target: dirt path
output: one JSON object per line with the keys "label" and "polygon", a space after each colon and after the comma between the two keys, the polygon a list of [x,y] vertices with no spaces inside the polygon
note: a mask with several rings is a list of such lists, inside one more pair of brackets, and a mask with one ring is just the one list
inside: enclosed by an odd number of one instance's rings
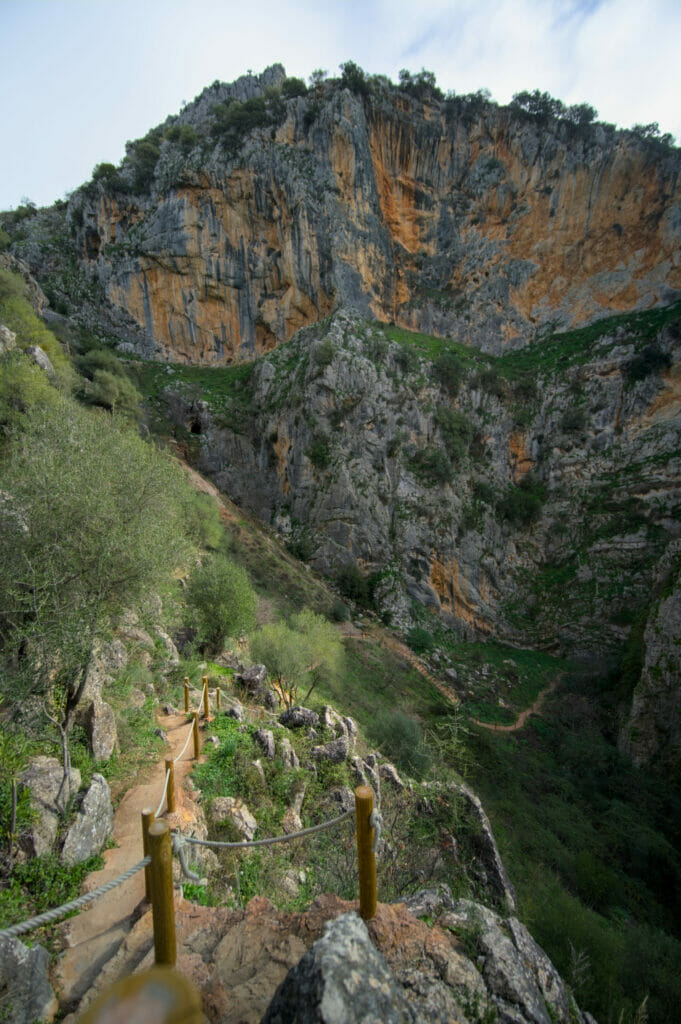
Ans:
{"label": "dirt path", "polygon": [[470,719],[474,724],[493,731],[510,733],[517,731],[523,728],[531,714],[537,714],[546,696],[555,689],[562,676],[557,676],[550,685],[540,692],[534,703],[528,708],[521,712],[515,722],[507,725],[494,724],[482,722],[476,719]]}
{"label": "dirt path", "polygon": [[[144,898],[144,871],[139,871],[131,879],[94,901],[92,905],[64,925],[62,936],[67,947],[57,965],[56,976],[61,1005],[71,1009],[82,997],[103,965],[118,947],[130,930],[135,910]],[[165,781],[165,765],[162,759],[149,772],[144,781],[128,790],[115,811],[113,838],[116,845],[103,854],[105,864],[102,869],[89,875],[84,886],[84,891],[90,891],[120,875],[142,859],[141,811],[147,807],[158,808]],[[190,726],[183,715],[162,716],[159,723],[167,733],[170,749],[164,756],[177,756],[184,745]],[[179,823],[189,812],[182,797],[181,781],[193,765],[192,756],[192,742],[175,768],[177,811],[171,818],[171,824]]]}

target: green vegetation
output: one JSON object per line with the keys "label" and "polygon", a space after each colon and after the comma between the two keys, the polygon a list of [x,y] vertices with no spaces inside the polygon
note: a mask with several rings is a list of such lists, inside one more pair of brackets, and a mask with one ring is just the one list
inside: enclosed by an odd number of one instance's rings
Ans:
{"label": "green vegetation", "polygon": [[251,637],[250,644],[251,655],[257,661],[267,665],[269,674],[275,681],[277,690],[285,706],[292,707],[299,702],[306,703],[315,689],[321,684],[328,685],[342,673],[344,657],[337,630],[325,619],[309,609],[305,609],[292,617],[289,624],[282,622],[266,624]]}
{"label": "green vegetation", "polygon": [[[63,865],[56,854],[48,854],[28,860],[24,863],[15,865],[11,877],[0,891],[0,927],[6,927],[29,916],[37,915],[80,896],[82,882],[88,874],[103,867],[104,862],[100,856],[92,857],[71,867]],[[34,938],[40,938],[40,932],[33,933]]]}
{"label": "green vegetation", "polygon": [[[520,895],[521,915],[568,982],[573,982],[578,1002],[601,1020],[634,1020],[636,1010],[649,992],[649,1020],[661,1022],[671,1019],[678,1004],[681,955],[678,927],[681,862],[677,851],[681,832],[681,802],[668,786],[634,770],[602,735],[591,679],[573,676],[564,690],[546,701],[542,715],[519,733],[504,736],[477,729],[470,735],[474,782],[493,821],[501,852]],[[575,977],[575,958],[580,957],[588,968]]]}
{"label": "green vegetation", "polygon": [[451,463],[443,450],[430,445],[422,449],[415,449],[410,452],[405,460],[408,467],[421,482],[430,487],[441,486],[451,481],[453,472]]}
{"label": "green vegetation", "polygon": [[417,720],[400,710],[384,710],[377,714],[370,727],[370,737],[385,754],[411,776],[421,779],[425,776],[432,763],[432,758],[424,738],[422,729]]}
{"label": "green vegetation", "polygon": [[469,418],[463,413],[446,406],[438,406],[435,412],[435,421],[440,429],[448,456],[456,466],[464,460],[473,437],[473,429]]}
{"label": "green vegetation", "polygon": [[199,568],[192,573],[186,589],[186,602],[192,623],[197,628],[199,642],[214,652],[219,652],[228,638],[236,639],[254,627],[257,598],[245,571],[219,553],[212,553],[207,556]]}
{"label": "green vegetation", "polygon": [[497,509],[500,516],[514,526],[522,528],[527,527],[539,519],[543,505],[546,499],[546,490],[543,484],[532,475],[528,473],[518,486],[513,485],[509,487],[497,503]]}

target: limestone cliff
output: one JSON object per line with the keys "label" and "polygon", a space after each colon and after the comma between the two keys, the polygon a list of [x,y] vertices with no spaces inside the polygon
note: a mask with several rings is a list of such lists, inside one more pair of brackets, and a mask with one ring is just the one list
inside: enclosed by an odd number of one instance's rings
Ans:
{"label": "limestone cliff", "polygon": [[[616,311],[649,308],[681,296],[681,158],[676,150],[655,153],[635,136],[594,124],[582,132],[561,123],[540,123],[511,109],[484,102],[418,100],[379,79],[365,96],[355,95],[335,79],[287,99],[285,71],[277,65],[259,77],[249,76],[228,87],[217,83],[152,135],[153,167],[139,178],[145,142],[132,148],[119,174],[99,177],[71,197],[68,214],[82,268],[105,292],[106,300],[91,311],[138,350],[159,359],[220,364],[248,360],[289,339],[298,328],[324,318],[336,305],[350,305],[374,317],[476,345],[495,354],[525,344],[548,326],[575,327]],[[220,134],[225,122],[234,133],[234,105],[246,102],[237,111],[254,125],[237,136]]]}
{"label": "limestone cliff", "polygon": [[[426,606],[468,636],[493,635],[573,653],[613,652],[622,645],[638,612],[647,607],[656,564],[679,531],[681,500],[679,361],[681,346],[677,308],[643,315],[629,324],[604,325],[600,336],[590,340],[589,329],[495,360],[460,348],[458,391],[444,373],[452,352],[434,359],[418,349],[418,335],[399,344],[400,332],[341,313],[260,360],[229,396],[229,370],[215,370],[215,387],[195,391],[188,378],[171,384],[165,374],[160,403],[175,422],[199,434],[198,462],[220,488],[289,537],[320,571],[333,574],[349,562],[380,575],[384,610],[398,626],[410,622],[409,599]],[[668,322],[650,335],[656,317]]]}

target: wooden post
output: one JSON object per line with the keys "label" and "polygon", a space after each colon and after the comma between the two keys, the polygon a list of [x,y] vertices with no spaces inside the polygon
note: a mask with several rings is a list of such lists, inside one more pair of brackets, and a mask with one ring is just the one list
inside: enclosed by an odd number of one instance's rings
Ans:
{"label": "wooden post", "polygon": [[200,753],[199,722],[198,724],[198,711],[193,711],[193,735],[194,755],[194,759],[198,760]]}
{"label": "wooden post", "polygon": [[208,680],[208,676],[204,676],[202,680],[203,682],[203,693],[204,715],[205,720],[208,721],[210,712],[209,701]]}
{"label": "wooden post", "polygon": [[190,709],[190,693],[189,678],[185,676],[184,685],[184,709],[185,713],[189,713]]}
{"label": "wooden post", "polygon": [[219,684],[216,687],[216,711],[220,712],[221,708],[221,690]]}
{"label": "wooden post", "polygon": [[155,959],[157,965],[174,966],[176,961],[176,945],[172,871],[172,856],[170,830],[167,821],[158,820],[149,825],[149,838],[151,858],[151,888]]}
{"label": "wooden post", "polygon": [[[155,818],[154,810],[149,807],[143,809],[141,813],[142,821],[143,847],[144,858],[150,855],[150,849],[148,833],[150,825],[154,822]],[[151,869],[149,864],[144,868],[145,876],[145,901],[151,902]]]}
{"label": "wooden post", "polygon": [[174,767],[174,759],[165,759],[166,773],[169,773],[167,792],[167,809],[169,813],[175,812],[175,790]]}
{"label": "wooden post", "polygon": [[373,809],[373,790],[368,786],[358,786],[355,791],[358,862],[359,883],[360,914],[364,920],[370,920],[375,916],[377,905],[376,865],[373,849],[374,830],[370,823],[370,819]]}

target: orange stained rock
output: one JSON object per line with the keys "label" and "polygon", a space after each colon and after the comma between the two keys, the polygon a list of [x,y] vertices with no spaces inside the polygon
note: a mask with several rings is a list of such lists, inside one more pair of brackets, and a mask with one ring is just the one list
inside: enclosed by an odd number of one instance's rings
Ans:
{"label": "orange stained rock", "polygon": [[[489,632],[491,628],[490,624],[480,617],[480,610],[478,605],[471,599],[469,582],[465,576],[460,576],[458,560],[454,559],[447,560],[435,553],[431,560],[430,583],[440,599],[443,608],[451,612],[459,619],[483,632]],[[479,588],[479,592],[483,600],[486,587],[481,578]]]}
{"label": "orange stained rock", "polygon": [[533,468],[535,464],[531,457],[527,444],[527,438],[523,431],[514,431],[509,438],[509,463],[513,480],[516,482],[521,479]]}

